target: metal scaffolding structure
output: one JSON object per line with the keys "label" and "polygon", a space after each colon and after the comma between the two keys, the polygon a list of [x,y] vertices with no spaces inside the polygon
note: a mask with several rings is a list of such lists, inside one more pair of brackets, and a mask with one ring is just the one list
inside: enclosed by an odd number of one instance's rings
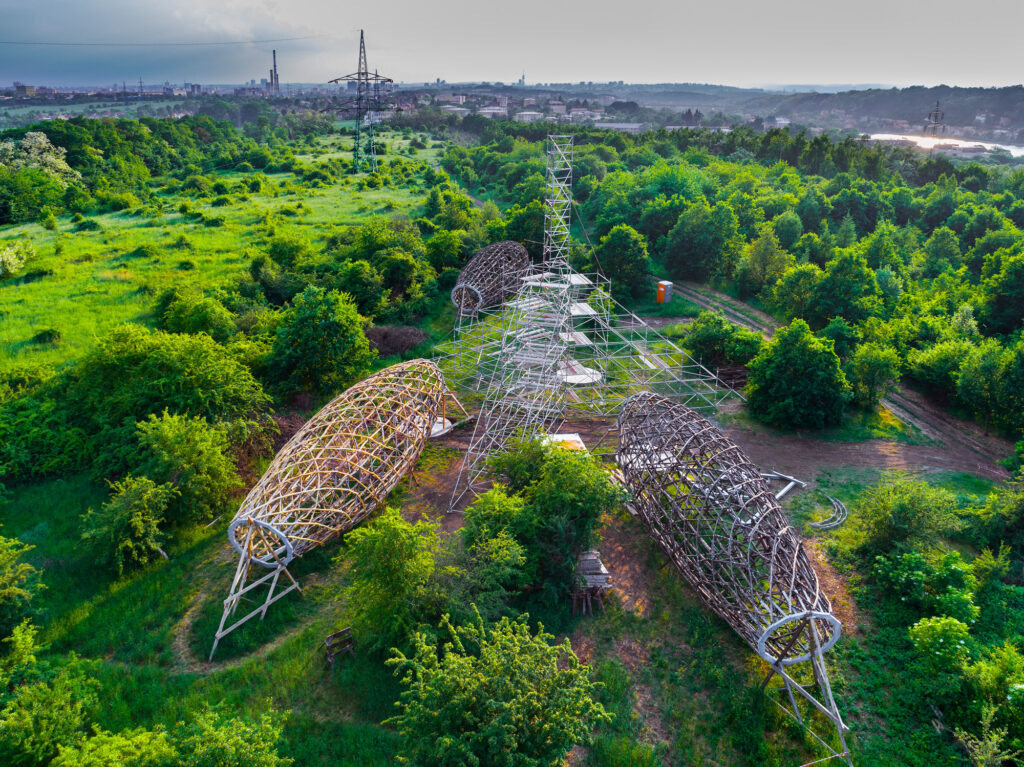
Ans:
{"label": "metal scaffolding structure", "polygon": [[[833,696],[823,656],[839,639],[841,628],[796,531],[790,527],[776,497],[757,468],[716,426],[688,407],[648,391],[629,398],[618,419],[619,443],[616,458],[625,483],[634,498],[633,507],[658,545],[689,582],[705,605],[722,618],[771,666],[764,685],[776,674],[782,679],[790,707],[782,707],[804,725],[806,720],[797,704],[797,696],[836,727],[839,749],[807,729],[829,752],[829,758],[843,758],[849,763],[845,726]],[[814,684],[799,682],[788,671],[791,665],[809,662]]]}
{"label": "metal scaffolding structure", "polygon": [[[457,324],[452,341],[439,347],[441,366],[454,390],[484,393],[484,401],[450,506],[454,510],[467,493],[474,494],[488,488],[486,457],[503,451],[513,437],[542,434],[556,428],[568,411],[581,415],[614,416],[628,397],[641,390],[653,390],[698,408],[714,408],[731,390],[719,387],[715,375],[612,299],[607,281],[603,277],[578,273],[568,263],[570,241],[572,136],[550,136],[548,146],[544,249],[544,261],[519,278],[520,286],[511,300],[463,315]],[[459,284],[472,284],[478,271],[472,261],[460,276]]]}
{"label": "metal scaffolding structure", "polygon": [[360,30],[359,58],[357,72],[330,80],[329,83],[355,83],[356,96],[341,101],[338,105],[339,111],[352,113],[355,118],[355,138],[353,150],[353,163],[356,171],[376,172],[377,162],[373,128],[375,113],[383,110],[387,104],[388,94],[387,85],[393,83],[393,79],[381,76],[376,72],[370,73],[368,69],[363,30]]}
{"label": "metal scaffolding structure", "polygon": [[[308,421],[277,454],[268,469],[243,502],[228,529],[229,540],[240,556],[210,656],[211,660],[221,638],[258,614],[263,618],[269,606],[299,586],[286,567],[295,558],[352,529],[380,507],[386,497],[414,465],[429,437],[442,433],[452,425],[445,416],[454,410],[465,416],[465,411],[449,390],[438,367],[428,360],[415,360],[388,367],[343,392]],[[264,600],[255,610],[226,626],[242,601],[252,600],[255,591],[265,586]],[[249,582],[256,565],[268,570],[263,576]],[[283,575],[288,586],[278,590]]]}

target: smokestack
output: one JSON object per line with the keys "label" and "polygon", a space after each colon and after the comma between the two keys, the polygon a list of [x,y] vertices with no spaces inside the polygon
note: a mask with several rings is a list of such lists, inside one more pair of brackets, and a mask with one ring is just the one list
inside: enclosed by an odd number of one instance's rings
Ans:
{"label": "smokestack", "polygon": [[273,60],[273,67],[272,74],[273,90],[276,94],[279,92],[279,79],[277,70],[276,57],[276,49],[272,50]]}

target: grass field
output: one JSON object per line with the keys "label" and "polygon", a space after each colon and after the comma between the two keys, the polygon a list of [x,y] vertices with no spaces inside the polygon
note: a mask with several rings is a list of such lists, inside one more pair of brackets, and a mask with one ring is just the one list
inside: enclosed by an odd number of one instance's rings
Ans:
{"label": "grass field", "polygon": [[[358,189],[346,179],[330,186],[312,189],[295,183],[291,173],[270,174],[266,193],[230,193],[231,204],[218,207],[177,194],[157,193],[152,205],[145,208],[94,216],[100,231],[77,231],[67,216],[60,219],[56,232],[35,224],[0,227],[0,241],[27,235],[38,252],[19,275],[0,283],[0,370],[28,364],[57,365],[80,357],[109,329],[126,322],[149,322],[155,297],[168,288],[194,287],[205,289],[231,286],[244,272],[250,260],[276,234],[299,230],[316,245],[322,243],[336,226],[358,223],[373,215],[411,214],[422,203],[423,191],[417,188]],[[351,140],[343,137],[321,137],[316,154],[300,155],[305,160],[350,156]],[[207,219],[224,218],[220,226],[208,226],[195,216],[177,212],[183,201]],[[218,179],[232,189],[247,174],[220,171]],[[386,134],[383,139],[392,149],[407,148],[409,140]],[[55,343],[32,340],[46,330],[56,330],[60,340]],[[155,246],[160,253],[137,258],[134,253],[143,245]],[[427,149],[416,158],[433,163],[439,149]]]}

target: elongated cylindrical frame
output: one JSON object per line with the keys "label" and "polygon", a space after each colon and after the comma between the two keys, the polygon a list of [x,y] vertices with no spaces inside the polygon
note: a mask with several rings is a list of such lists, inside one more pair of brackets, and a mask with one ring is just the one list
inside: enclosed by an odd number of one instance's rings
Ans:
{"label": "elongated cylindrical frame", "polygon": [[509,296],[516,292],[530,267],[530,259],[525,247],[515,241],[501,241],[487,246],[476,253],[463,268],[451,293],[451,299],[459,316],[474,316],[483,309],[500,304]]}
{"label": "elongated cylindrical frame", "polygon": [[[635,498],[637,512],[657,543],[695,589],[704,603],[724,620],[767,661],[787,665],[808,660],[819,645],[822,651],[829,649],[839,638],[840,628],[800,540],[756,466],[714,424],[687,407],[648,391],[629,397],[620,412],[617,459],[627,486]],[[819,642],[814,641],[809,623],[813,621]]]}
{"label": "elongated cylindrical frame", "polygon": [[463,410],[448,390],[441,372],[432,361],[416,360],[388,367],[343,392],[308,421],[277,454],[261,479],[247,496],[229,527],[229,539],[239,553],[266,567],[276,567],[353,528],[374,511],[414,465],[432,431],[445,415],[447,402]]}

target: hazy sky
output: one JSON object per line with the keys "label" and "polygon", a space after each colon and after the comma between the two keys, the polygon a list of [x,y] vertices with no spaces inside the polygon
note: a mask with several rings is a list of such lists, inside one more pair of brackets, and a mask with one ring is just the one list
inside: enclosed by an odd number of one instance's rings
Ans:
{"label": "hazy sky", "polygon": [[[574,81],[701,82],[748,86],[775,83],[886,83],[893,84],[1006,85],[1024,82],[1020,37],[1024,6],[1019,0],[929,0],[708,0],[697,4],[668,0],[513,0],[501,3],[465,0],[287,0],[0,0],[0,41],[152,44],[138,47],[61,47],[0,44],[0,85],[16,80],[34,84],[107,84],[115,81],[238,82],[267,76],[272,48],[277,47],[281,82],[321,82],[355,70],[359,27],[366,28],[369,67],[400,81],[516,80],[524,69],[528,82]],[[306,40],[229,46],[157,47],[154,43],[253,40],[308,36]]]}

